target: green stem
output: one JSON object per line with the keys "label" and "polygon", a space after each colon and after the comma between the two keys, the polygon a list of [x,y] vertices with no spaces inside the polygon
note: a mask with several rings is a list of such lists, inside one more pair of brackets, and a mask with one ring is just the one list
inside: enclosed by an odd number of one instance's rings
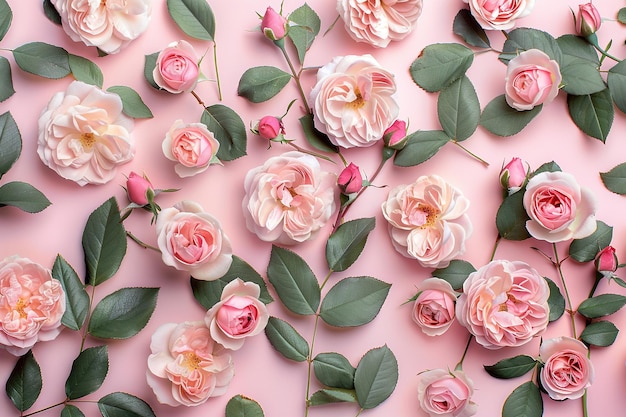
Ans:
{"label": "green stem", "polygon": [[39,410],[25,414],[21,414],[21,417],[26,417],[34,415],[54,408],[65,404],[66,402],[66,400],[63,401],[55,404],[54,404]]}
{"label": "green stem", "polygon": [[587,400],[587,389],[585,389],[584,393],[581,399],[582,407],[583,417],[588,417]]}
{"label": "green stem", "polygon": [[89,298],[88,313],[87,317],[84,324],[83,333],[81,339],[80,352],[82,352],[84,348],[84,346],[88,332],[88,329],[91,316],[91,306],[93,305],[93,301],[95,296],[95,291],[96,285],[92,283],[91,290],[91,294]]}
{"label": "green stem", "polygon": [[308,114],[312,114],[312,111],[309,105],[300,80],[300,73],[296,72],[296,71],[290,59],[284,46],[284,44],[279,44],[281,45],[277,45],[281,51],[288,65],[294,79],[296,83],[299,93]]}
{"label": "green stem", "polygon": [[456,140],[452,140],[452,144],[453,143],[467,153],[486,167],[488,167],[489,163],[472,152],[463,146],[457,141]]}
{"label": "green stem", "polygon": [[307,150],[297,145],[291,140],[287,140],[280,143],[285,143],[297,150],[303,153],[311,155],[315,157],[329,161],[333,163],[336,163],[330,157],[316,152]]}
{"label": "green stem", "polygon": [[159,253],[161,253],[160,249],[151,245],[145,243],[138,238],[129,231],[127,229],[126,234],[127,236],[136,243],[145,249],[150,249],[155,251]]}
{"label": "green stem", "polygon": [[502,237],[499,233],[494,243],[494,245],[490,258],[489,262],[493,261],[495,257],[496,252],[500,242],[501,242]]}
{"label": "green stem", "polygon": [[561,262],[558,257],[558,253],[556,243],[553,243],[554,259],[554,265],[556,266],[564,291],[566,296],[567,304],[568,311],[570,315],[573,336],[576,340],[577,336],[575,321],[575,314],[569,293],[564,276],[562,270],[561,266]]}
{"label": "green stem", "polygon": [[470,335],[465,348],[461,358],[457,364],[456,364],[454,369],[458,371],[462,370],[462,365],[466,356],[473,337],[470,333]]}
{"label": "green stem", "polygon": [[320,290],[322,290],[328,281],[331,275],[334,271],[331,269],[329,269],[329,271],[325,277],[321,285],[320,286]]}
{"label": "green stem", "polygon": [[309,354],[307,358],[308,367],[307,372],[307,382],[305,398],[305,413],[304,417],[308,417],[310,406],[310,395],[312,376],[312,372],[313,352],[317,331],[320,315],[316,314],[313,331],[312,338],[311,338]]}
{"label": "green stem", "polygon": [[603,277],[600,273],[596,277],[595,281],[590,291],[588,298],[592,298],[599,284],[599,283]]}
{"label": "green stem", "polygon": [[364,410],[363,408],[360,408],[355,417],[359,417]]}
{"label": "green stem", "polygon": [[600,47],[597,41],[597,37],[593,33],[592,35],[586,38],[591,45],[599,52],[605,57],[609,58],[619,63],[621,60],[608,53],[607,51]]}
{"label": "green stem", "polygon": [[221,85],[220,81],[218,65],[217,60],[217,45],[215,41],[214,42],[213,55],[216,78],[216,81],[219,101],[222,101],[222,96]]}

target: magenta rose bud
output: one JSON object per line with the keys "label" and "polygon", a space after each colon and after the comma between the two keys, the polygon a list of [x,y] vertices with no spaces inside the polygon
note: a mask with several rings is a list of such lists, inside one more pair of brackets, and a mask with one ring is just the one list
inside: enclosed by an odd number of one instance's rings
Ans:
{"label": "magenta rose bud", "polygon": [[611,273],[616,271],[618,267],[618,261],[617,257],[615,253],[615,249],[611,246],[607,246],[599,252],[595,260],[596,270],[601,273]]}
{"label": "magenta rose bud", "polygon": [[600,28],[602,21],[600,14],[596,7],[591,3],[583,4],[579,5],[579,8],[577,16],[575,20],[576,26],[576,32],[582,36],[587,37],[593,34]]}
{"label": "magenta rose bud", "polygon": [[154,190],[151,183],[145,176],[141,176],[135,173],[136,172],[131,172],[128,178],[127,183],[127,192],[129,201],[135,204],[142,206],[149,204],[150,196],[154,197]]}
{"label": "magenta rose bud", "polygon": [[407,131],[406,122],[401,120],[395,120],[391,126],[386,129],[383,136],[383,140],[386,146],[390,147],[393,149],[402,149],[406,143]]}
{"label": "magenta rose bud", "polygon": [[358,192],[362,187],[362,175],[357,165],[351,163],[346,167],[345,167],[338,177],[337,182],[338,185],[343,194],[350,194]]}
{"label": "magenta rose bud", "polygon": [[520,190],[525,184],[527,180],[528,169],[524,162],[519,157],[513,157],[510,162],[503,167],[500,173],[500,182],[503,188],[508,191],[509,195],[510,195]]}
{"label": "magenta rose bud", "polygon": [[272,7],[268,7],[262,19],[261,25],[261,29],[267,38],[273,41],[276,41],[284,38],[287,32],[287,20],[273,9]]}
{"label": "magenta rose bud", "polygon": [[270,140],[274,139],[281,134],[285,132],[281,121],[277,117],[271,116],[265,116],[260,120],[256,129],[258,133],[261,137],[265,139]]}

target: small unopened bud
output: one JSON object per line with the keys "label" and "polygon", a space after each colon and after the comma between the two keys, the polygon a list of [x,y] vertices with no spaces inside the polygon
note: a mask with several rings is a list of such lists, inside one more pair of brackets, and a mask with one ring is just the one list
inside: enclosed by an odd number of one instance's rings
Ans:
{"label": "small unopened bud", "polygon": [[579,5],[577,17],[575,20],[576,26],[576,32],[582,36],[587,37],[595,33],[600,28],[602,21],[600,14],[597,8],[590,2],[590,3]]}
{"label": "small unopened bud", "polygon": [[595,265],[597,271],[603,274],[611,273],[616,271],[618,267],[618,261],[617,257],[615,253],[615,249],[611,246],[607,246],[598,253],[595,260]]}
{"label": "small unopened bud", "polygon": [[149,180],[145,176],[141,176],[131,171],[127,181],[127,192],[129,201],[140,206],[144,206],[150,203],[150,201],[154,199],[155,192]]}
{"label": "small unopened bud", "polygon": [[345,167],[338,177],[337,182],[338,185],[343,194],[352,194],[357,192],[361,190],[363,181],[361,173],[359,168],[355,164],[351,163],[346,167]]}
{"label": "small unopened bud", "polygon": [[272,41],[276,41],[281,39],[285,37],[287,32],[288,24],[287,19],[282,16],[278,13],[272,8],[268,7],[262,19],[261,25],[261,29],[265,36]]}
{"label": "small unopened bud", "polygon": [[509,196],[510,195],[518,191],[526,184],[529,170],[528,166],[518,157],[513,157],[510,162],[503,167],[500,173],[500,182],[503,188],[508,191]]}
{"label": "small unopened bud", "polygon": [[386,129],[383,136],[383,140],[386,146],[396,150],[402,149],[406,143],[407,139],[407,131],[406,122],[401,120],[396,120],[391,126]]}

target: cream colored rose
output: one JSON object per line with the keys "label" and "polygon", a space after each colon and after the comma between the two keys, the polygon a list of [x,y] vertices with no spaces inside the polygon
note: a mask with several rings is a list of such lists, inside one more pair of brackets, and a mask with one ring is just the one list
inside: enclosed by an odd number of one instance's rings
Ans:
{"label": "cream colored rose", "polygon": [[216,155],[220,145],[212,132],[202,123],[185,123],[181,120],[176,120],[167,133],[162,144],[162,149],[166,158],[176,162],[175,171],[180,177],[185,177],[192,176],[205,171],[212,164],[218,164],[220,163]]}
{"label": "cream colored rose", "polygon": [[86,184],[105,184],[115,177],[118,166],[131,161],[134,155],[134,142],[130,134],[134,125],[134,121],[122,113],[122,101],[117,94],[106,92],[95,86],[75,81],[70,84],[65,92],[56,93],[41,114],[39,120],[38,153],[43,163],[62,177],[74,181],[82,186]]}
{"label": "cream colored rose", "polygon": [[532,10],[536,0],[464,0],[465,3],[468,3],[471,13],[482,28],[489,30],[505,30],[513,28],[517,19],[527,16]]}

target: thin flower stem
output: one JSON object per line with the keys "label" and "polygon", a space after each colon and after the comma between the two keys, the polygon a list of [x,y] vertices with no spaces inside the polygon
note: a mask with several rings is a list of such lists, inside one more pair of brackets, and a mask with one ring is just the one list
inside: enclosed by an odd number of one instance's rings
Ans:
{"label": "thin flower stem", "polygon": [[472,152],[468,149],[461,145],[458,141],[454,140],[451,142],[453,143],[467,153],[486,167],[488,167],[489,163],[483,159]]}
{"label": "thin flower stem", "polygon": [[462,365],[466,356],[470,345],[473,338],[473,335],[470,334],[465,348],[461,358],[457,364],[456,364],[454,369],[459,371],[462,370]]}
{"label": "thin flower stem", "polygon": [[320,286],[320,290],[322,290],[328,281],[330,277],[334,271],[331,269],[330,269],[323,281],[321,285]]}
{"label": "thin flower stem", "polygon": [[213,54],[214,64],[218,94],[219,101],[222,101],[222,96],[221,85],[220,81],[218,65],[217,60],[217,45],[215,41],[214,40]]}
{"label": "thin flower stem", "polygon": [[499,233],[494,243],[493,249],[491,254],[489,262],[493,261],[495,257],[496,252],[500,242],[501,242],[502,237]]}
{"label": "thin flower stem", "polygon": [[592,298],[599,284],[599,283],[603,277],[602,275],[598,275],[600,276],[596,277],[595,281],[590,291],[588,298]]}
{"label": "thin flower stem", "polygon": [[155,251],[159,253],[161,253],[160,249],[151,245],[147,244],[134,235],[129,231],[127,229],[126,234],[127,236],[136,243],[145,249],[150,249]]}
{"label": "thin flower stem", "polygon": [[586,390],[585,388],[584,393],[581,399],[582,407],[583,417],[588,417],[587,400],[587,388]]}
{"label": "thin flower stem", "polygon": [[95,283],[92,283],[91,292],[89,299],[88,312],[87,317],[84,324],[83,333],[81,339],[80,352],[83,352],[84,346],[88,332],[89,323],[91,318],[91,306],[93,305],[93,301],[95,296],[95,290],[96,286]]}
{"label": "thin flower stem", "polygon": [[569,293],[564,276],[562,270],[561,266],[561,262],[558,257],[558,253],[556,243],[553,243],[554,259],[554,264],[557,269],[566,297],[567,303],[568,311],[570,315],[573,338],[577,338],[577,335],[575,321],[575,314]]}
{"label": "thin flower stem", "polygon": [[364,410],[363,408],[360,408],[355,417],[359,417]]}
{"label": "thin flower stem", "polygon": [[202,99],[198,96],[196,92],[192,90],[191,93],[196,99],[199,104],[205,109],[206,109],[206,106]]}
{"label": "thin flower stem", "polygon": [[316,313],[315,318],[313,332],[310,344],[309,354],[307,358],[308,367],[307,372],[307,383],[305,397],[305,412],[304,417],[308,417],[310,406],[310,395],[312,375],[313,350],[315,342],[320,315]]}
{"label": "thin flower stem", "polygon": [[65,404],[66,402],[66,400],[63,401],[55,404],[54,404],[36,411],[25,414],[21,414],[21,417],[26,417],[31,416],[36,414],[41,413],[54,408]]}
{"label": "thin flower stem", "polygon": [[605,57],[609,58],[619,63],[622,61],[618,58],[617,58],[610,54],[602,48],[596,43],[592,42],[590,42],[593,47]]}
{"label": "thin flower stem", "polygon": [[308,102],[300,81],[300,73],[296,72],[296,71],[288,55],[284,45],[280,45],[278,46],[282,53],[289,67],[296,84],[301,98],[308,114],[312,114],[312,111],[308,104]]}
{"label": "thin flower stem", "polygon": [[285,143],[297,150],[303,153],[311,155],[315,157],[329,161],[333,163],[336,163],[330,157],[316,152],[307,150],[294,143],[292,142],[294,141],[288,140],[290,141],[283,142],[281,143]]}

